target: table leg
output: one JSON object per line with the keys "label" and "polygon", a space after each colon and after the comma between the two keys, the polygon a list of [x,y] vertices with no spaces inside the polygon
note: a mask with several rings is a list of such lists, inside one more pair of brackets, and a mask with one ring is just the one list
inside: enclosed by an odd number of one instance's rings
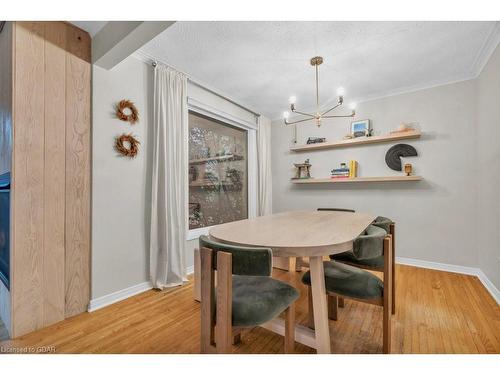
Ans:
{"label": "table leg", "polygon": [[317,353],[320,354],[327,354],[331,353],[329,327],[328,320],[327,299],[324,275],[323,260],[321,256],[310,257],[310,265],[311,281],[313,305],[316,343]]}

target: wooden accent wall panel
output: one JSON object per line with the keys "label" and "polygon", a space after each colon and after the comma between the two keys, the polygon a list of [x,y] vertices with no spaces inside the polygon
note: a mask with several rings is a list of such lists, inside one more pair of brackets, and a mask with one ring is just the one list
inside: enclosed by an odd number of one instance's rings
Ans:
{"label": "wooden accent wall panel", "polygon": [[66,158],[65,154],[66,100],[65,74],[66,70],[66,33],[67,27],[64,23],[56,22],[46,22],[45,27],[45,130],[44,203],[44,237],[45,241],[44,248],[44,304],[43,325],[46,326],[65,318],[65,197],[65,178]]}
{"label": "wooden accent wall panel", "polygon": [[90,59],[91,55],[90,46],[90,38],[88,34],[78,29],[70,27],[68,30],[67,39],[68,52],[66,56],[66,118],[67,122],[66,131],[66,282],[66,318],[86,311],[90,296],[89,276],[90,270],[90,179],[90,88],[91,70]]}
{"label": "wooden accent wall panel", "polygon": [[91,148],[90,97],[91,89],[90,37],[87,33],[71,25],[61,22],[14,22],[13,27],[14,57],[13,89],[13,178],[12,185],[11,294],[12,336],[17,337],[87,310],[90,295],[90,156]]}
{"label": "wooden accent wall panel", "polygon": [[13,327],[12,334],[15,337],[34,330],[43,326],[43,294],[44,204],[44,41],[44,27],[42,23],[34,22],[20,22],[15,24],[14,95],[13,159],[12,164],[13,180],[11,194],[11,203],[13,212],[12,233],[11,275],[12,323]]}

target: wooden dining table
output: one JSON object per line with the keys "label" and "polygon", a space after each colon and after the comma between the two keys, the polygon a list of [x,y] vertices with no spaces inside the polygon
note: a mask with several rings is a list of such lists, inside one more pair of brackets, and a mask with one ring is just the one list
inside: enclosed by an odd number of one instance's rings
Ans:
{"label": "wooden dining table", "polygon": [[[298,210],[257,217],[214,226],[208,232],[213,239],[224,243],[247,246],[272,248],[273,256],[290,258],[301,257],[308,257],[311,276],[312,295],[314,315],[314,330],[296,324],[295,335],[295,340],[316,349],[318,353],[330,353],[330,337],[327,308],[327,299],[324,276],[323,257],[328,255],[347,251],[352,249],[354,239],[362,233],[376,217],[370,214],[334,211]],[[285,327],[283,320],[277,318],[262,326],[284,336]],[[195,265],[195,279],[197,273]]]}

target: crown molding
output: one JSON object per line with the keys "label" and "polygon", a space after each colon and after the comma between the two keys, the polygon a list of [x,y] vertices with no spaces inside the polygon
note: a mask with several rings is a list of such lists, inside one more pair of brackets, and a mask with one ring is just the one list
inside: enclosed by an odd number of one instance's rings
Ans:
{"label": "crown molding", "polygon": [[131,56],[143,62],[150,64],[152,64],[157,61],[152,55],[150,55],[139,49],[140,50],[135,51]]}
{"label": "crown molding", "polygon": [[230,95],[219,90],[209,85],[204,82],[194,78],[189,74],[178,68],[167,63],[157,59],[153,56],[139,49],[140,50],[135,51],[131,56],[139,60],[149,64],[157,63],[161,63],[170,67],[185,75],[191,83],[217,96],[243,109],[257,117],[263,116],[262,114],[252,108],[248,105],[234,98]]}
{"label": "crown molding", "polygon": [[479,76],[485,66],[491,57],[500,42],[500,21],[496,21],[492,27],[490,32],[484,43],[478,52],[472,67],[472,73],[475,77]]}

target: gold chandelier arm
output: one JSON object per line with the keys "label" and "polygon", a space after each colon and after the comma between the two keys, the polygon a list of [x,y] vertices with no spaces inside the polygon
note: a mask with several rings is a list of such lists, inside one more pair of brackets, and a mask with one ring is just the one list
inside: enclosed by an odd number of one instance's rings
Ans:
{"label": "gold chandelier arm", "polygon": [[285,119],[284,121],[286,125],[291,125],[307,121],[310,121],[314,119],[314,117],[311,118],[303,119],[291,122],[289,122]]}
{"label": "gold chandelier arm", "polygon": [[353,117],[355,116],[355,112],[354,111],[349,115],[334,115],[326,116],[322,116],[322,118],[342,118]]}
{"label": "gold chandelier arm", "polygon": [[321,114],[322,117],[326,114],[339,107],[340,105],[341,107],[341,103],[336,104],[334,107],[333,107],[327,110]]}
{"label": "gold chandelier arm", "polygon": [[295,113],[302,115],[312,117],[310,118],[314,118],[315,116],[314,114],[304,113],[306,112],[297,111],[296,109],[292,109],[292,112]]}

